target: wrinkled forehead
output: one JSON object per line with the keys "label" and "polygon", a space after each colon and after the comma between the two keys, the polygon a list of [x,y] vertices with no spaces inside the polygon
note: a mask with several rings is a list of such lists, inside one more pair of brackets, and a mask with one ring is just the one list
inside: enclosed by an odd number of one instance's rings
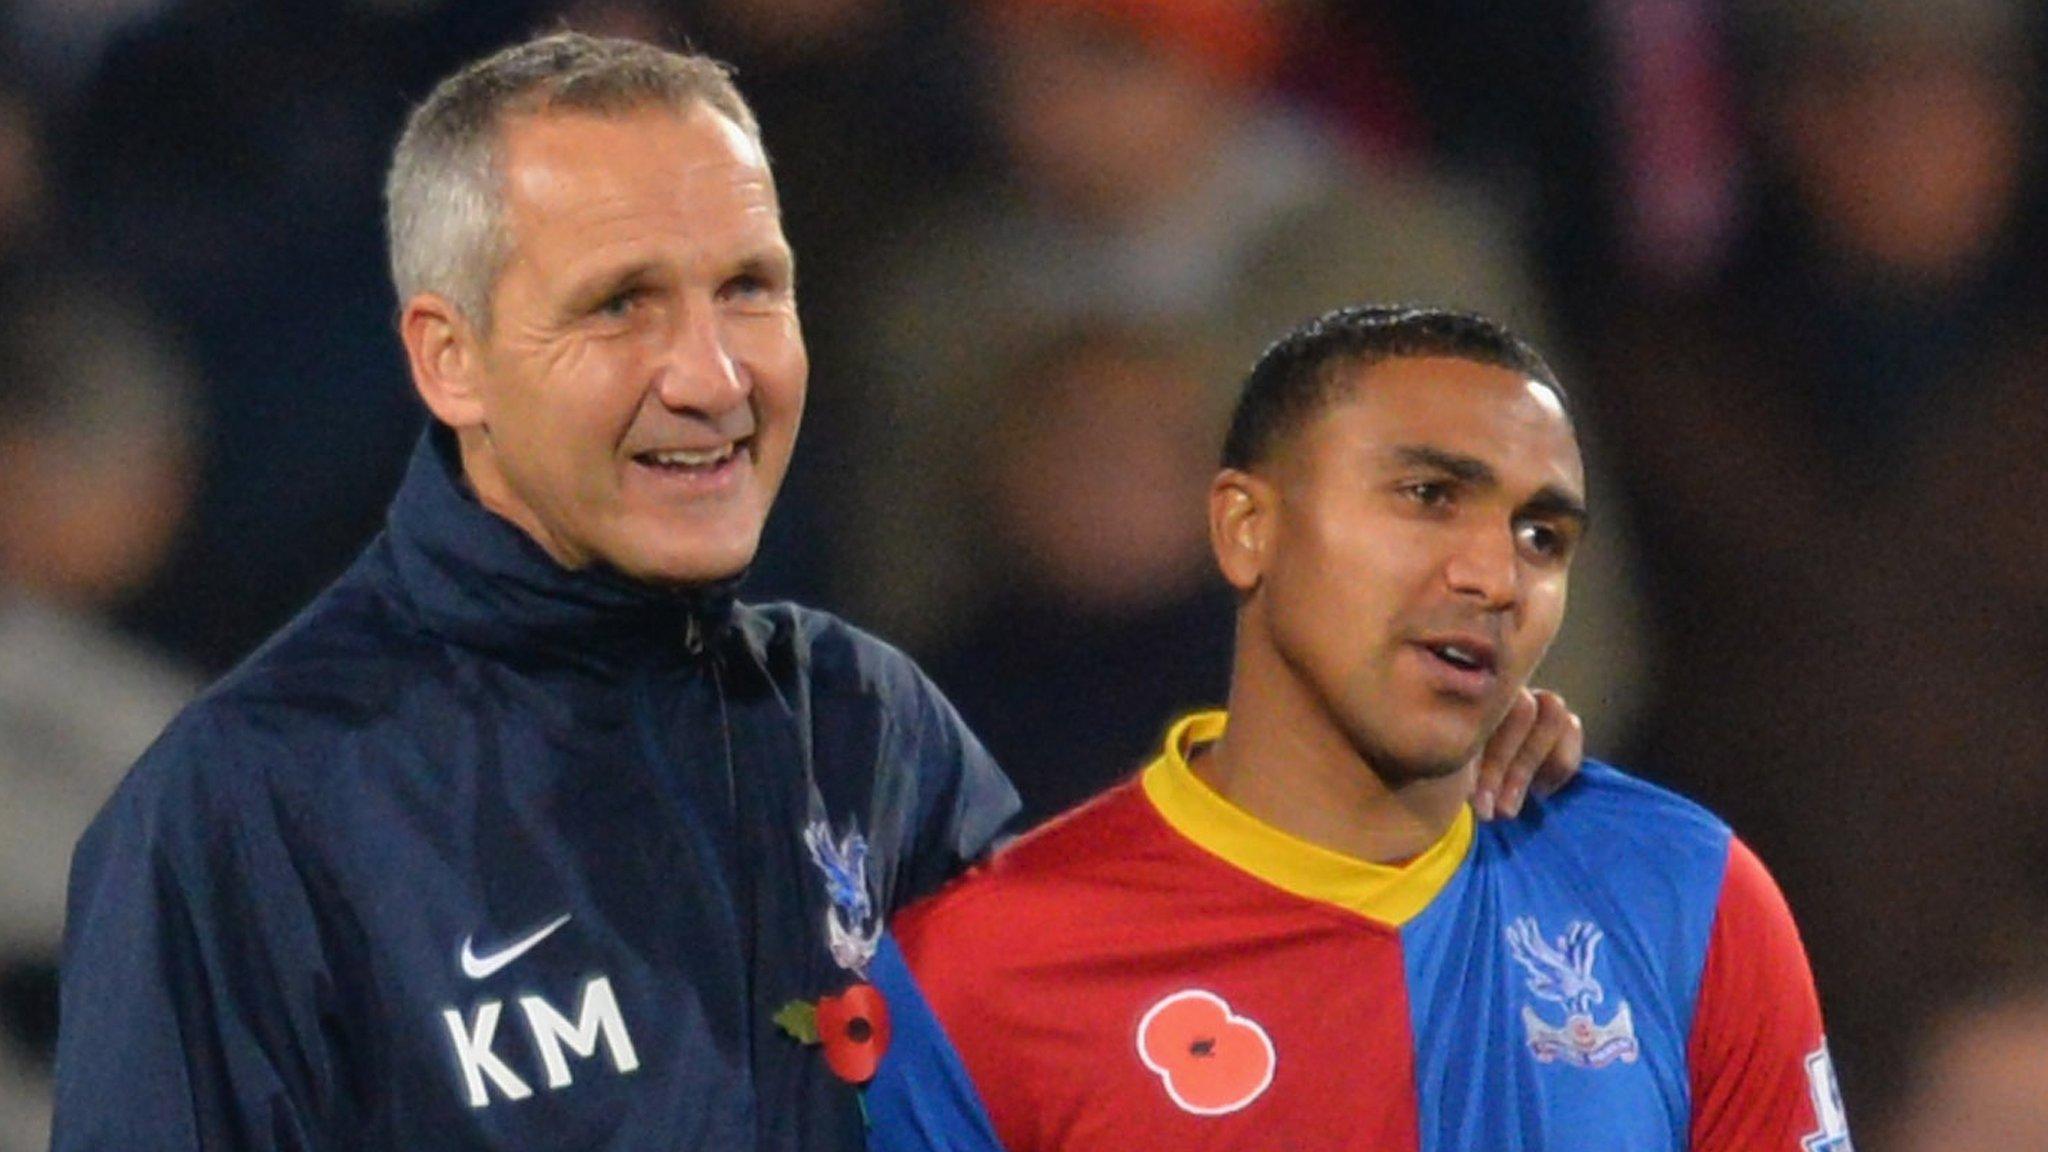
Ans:
{"label": "wrinkled forehead", "polygon": [[759,140],[731,118],[703,100],[690,100],[680,104],[647,102],[618,109],[593,110],[550,108],[507,114],[498,125],[494,144],[501,180],[527,168],[562,165],[581,170],[631,169],[657,171],[663,169],[691,170],[713,166],[737,166],[759,170],[759,177],[767,180],[768,158]]}
{"label": "wrinkled forehead", "polygon": [[585,232],[668,230],[706,244],[745,234],[752,244],[779,237],[780,207],[763,150],[742,128],[711,108],[701,107],[680,115],[659,108],[624,116],[544,115],[509,124],[502,175],[506,222],[515,239],[557,233],[578,246],[590,241]]}

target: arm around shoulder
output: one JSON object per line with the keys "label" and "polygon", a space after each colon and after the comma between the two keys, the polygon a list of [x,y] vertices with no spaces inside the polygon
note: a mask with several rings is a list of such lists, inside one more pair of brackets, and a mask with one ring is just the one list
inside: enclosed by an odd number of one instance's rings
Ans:
{"label": "arm around shoulder", "polygon": [[900,860],[890,903],[893,911],[929,893],[995,848],[1013,828],[1021,805],[1014,787],[941,690],[907,656],[873,638],[865,638],[880,655],[872,672],[889,717],[884,760],[912,790],[910,851]]}

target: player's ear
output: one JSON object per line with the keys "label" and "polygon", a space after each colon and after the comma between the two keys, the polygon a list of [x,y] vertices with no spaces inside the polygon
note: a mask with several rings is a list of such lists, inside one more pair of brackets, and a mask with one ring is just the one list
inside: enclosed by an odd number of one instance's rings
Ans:
{"label": "player's ear", "polygon": [[480,336],[464,314],[451,301],[435,293],[422,293],[406,302],[398,325],[414,383],[423,401],[438,421],[458,430],[483,424],[485,414],[481,389]]}
{"label": "player's ear", "polygon": [[1225,468],[1214,477],[1209,494],[1208,507],[1211,544],[1219,569],[1228,583],[1242,595],[1256,590],[1267,562],[1277,504],[1277,491],[1271,482],[1245,471]]}

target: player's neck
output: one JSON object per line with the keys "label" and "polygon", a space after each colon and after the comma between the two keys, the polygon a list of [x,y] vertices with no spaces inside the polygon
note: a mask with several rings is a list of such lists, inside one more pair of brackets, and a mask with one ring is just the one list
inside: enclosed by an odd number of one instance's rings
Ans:
{"label": "player's neck", "polygon": [[1332,726],[1296,723],[1277,710],[1244,706],[1233,692],[1229,723],[1223,736],[1190,764],[1194,772],[1223,798],[1251,816],[1297,838],[1356,859],[1380,863],[1402,863],[1423,853],[1449,830],[1471,790],[1473,772],[1469,768],[1447,776],[1392,785]]}

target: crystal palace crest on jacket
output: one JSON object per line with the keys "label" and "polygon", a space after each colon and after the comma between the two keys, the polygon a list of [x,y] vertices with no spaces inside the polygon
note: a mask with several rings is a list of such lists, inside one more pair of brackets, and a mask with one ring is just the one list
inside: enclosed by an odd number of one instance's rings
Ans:
{"label": "crystal palace crest on jacket", "polygon": [[871,897],[866,872],[868,847],[855,826],[835,840],[829,827],[821,820],[813,820],[804,830],[804,840],[812,860],[824,877],[829,906],[826,913],[827,942],[832,958],[839,967],[866,978],[867,968],[876,951],[882,931]]}
{"label": "crystal palace crest on jacket", "polygon": [[1511,955],[1527,972],[1526,988],[1540,1000],[1563,1006],[1565,1017],[1561,1025],[1549,1021],[1530,1004],[1524,1004],[1521,1014],[1529,1048],[1538,1061],[1598,1069],[1618,1061],[1631,1064],[1638,1059],[1639,1049],[1628,1004],[1624,999],[1605,1023],[1595,1020],[1594,1009],[1606,999],[1604,989],[1593,973],[1597,949],[1605,933],[1590,921],[1571,921],[1562,937],[1546,941],[1535,918],[1522,917],[1507,928],[1505,934]]}

